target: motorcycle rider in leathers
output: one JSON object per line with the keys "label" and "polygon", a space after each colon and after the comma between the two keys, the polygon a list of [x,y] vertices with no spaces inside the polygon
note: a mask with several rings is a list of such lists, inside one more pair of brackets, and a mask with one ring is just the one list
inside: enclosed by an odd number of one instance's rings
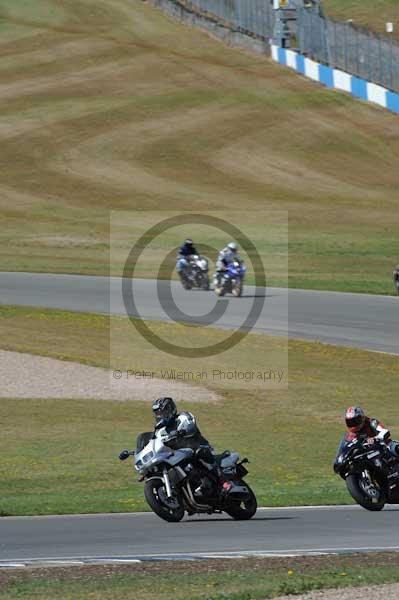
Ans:
{"label": "motorcycle rider in leathers", "polygon": [[[224,493],[232,491],[234,484],[224,478],[221,470],[216,463],[214,451],[207,439],[203,437],[199,429],[193,414],[185,411],[178,413],[176,405],[173,399],[169,397],[161,397],[154,401],[152,408],[155,418],[155,430],[165,427],[168,434],[176,437],[170,441],[164,443],[173,449],[190,448],[196,451],[196,459],[200,461],[209,471],[215,475]],[[203,480],[202,485],[195,490],[196,495],[203,495],[207,487],[207,483]]]}
{"label": "motorcycle rider in leathers", "polygon": [[358,439],[370,444],[377,442],[382,442],[386,444],[393,456],[399,459],[399,442],[392,440],[390,432],[378,419],[368,417],[360,406],[351,406],[346,411],[345,420],[348,430],[344,437],[343,443],[346,444]]}
{"label": "motorcycle rider in leathers", "polygon": [[180,248],[178,254],[176,266],[176,270],[180,278],[180,279],[184,279],[185,274],[188,268],[191,256],[199,254],[193,243],[192,239],[186,239]]}
{"label": "motorcycle rider in leathers", "polygon": [[222,275],[230,263],[236,260],[241,261],[238,251],[239,249],[238,245],[234,242],[229,242],[227,246],[220,251],[218,257],[216,264],[216,270],[214,274],[214,285],[220,285]]}

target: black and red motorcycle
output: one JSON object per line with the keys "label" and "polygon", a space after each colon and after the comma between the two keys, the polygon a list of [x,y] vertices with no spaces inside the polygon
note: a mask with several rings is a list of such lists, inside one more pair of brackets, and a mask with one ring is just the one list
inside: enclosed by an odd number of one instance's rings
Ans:
{"label": "black and red motorcycle", "polygon": [[334,464],[334,471],[342,477],[345,481],[349,492],[355,501],[364,508],[371,511],[381,511],[386,503],[399,504],[399,460],[393,456],[386,444],[382,442],[370,444],[358,439],[348,443],[343,437]]}
{"label": "black and red motorcycle", "polygon": [[393,279],[395,288],[398,294],[399,294],[399,266],[397,266],[393,272]]}

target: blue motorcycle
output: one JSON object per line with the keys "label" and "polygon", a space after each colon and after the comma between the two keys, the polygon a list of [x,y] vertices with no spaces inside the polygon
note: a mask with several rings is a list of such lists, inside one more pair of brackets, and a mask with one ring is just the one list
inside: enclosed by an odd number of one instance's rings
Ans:
{"label": "blue motorcycle", "polygon": [[219,296],[223,296],[228,293],[231,293],[234,297],[241,297],[243,289],[243,281],[245,276],[246,268],[240,260],[236,260],[229,263],[225,271],[219,275],[215,283],[215,293]]}

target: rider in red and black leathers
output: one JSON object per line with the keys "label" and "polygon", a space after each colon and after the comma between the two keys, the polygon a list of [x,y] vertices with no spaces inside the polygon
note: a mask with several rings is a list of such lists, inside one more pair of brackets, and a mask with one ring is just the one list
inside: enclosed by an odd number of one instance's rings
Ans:
{"label": "rider in red and black leathers", "polygon": [[385,443],[393,455],[399,459],[399,443],[391,439],[390,431],[384,426],[382,422],[377,419],[368,417],[360,407],[354,406],[347,409],[345,416],[345,421],[348,429],[340,445],[339,453],[343,446],[357,439],[366,443],[370,443],[380,442]]}

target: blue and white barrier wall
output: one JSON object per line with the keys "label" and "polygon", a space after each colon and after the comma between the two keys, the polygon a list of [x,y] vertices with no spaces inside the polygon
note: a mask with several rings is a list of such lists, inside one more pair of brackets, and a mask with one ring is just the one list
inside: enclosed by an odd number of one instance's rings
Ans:
{"label": "blue and white barrier wall", "polygon": [[377,104],[393,112],[399,113],[399,94],[390,91],[383,87],[337,69],[332,68],[316,62],[294,51],[272,45],[271,48],[272,58],[277,62],[293,69],[307,77],[328,87],[350,93],[354,97]]}

